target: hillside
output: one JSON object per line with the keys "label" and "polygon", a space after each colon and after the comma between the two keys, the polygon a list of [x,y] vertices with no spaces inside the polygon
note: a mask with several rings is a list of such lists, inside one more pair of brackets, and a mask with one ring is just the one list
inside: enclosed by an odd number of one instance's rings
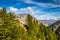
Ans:
{"label": "hillside", "polygon": [[[16,17],[19,18],[20,18],[21,23],[24,24],[26,23],[26,19],[28,14],[17,14]],[[55,20],[38,20],[38,23],[42,23],[47,26],[48,26],[54,23],[55,22],[57,21]],[[33,16],[33,18],[34,18],[34,17]]]}
{"label": "hillside", "polygon": [[54,32],[59,28],[60,24],[60,20],[57,20],[57,21],[50,25],[50,27]]}
{"label": "hillside", "polygon": [[50,25],[50,28],[53,29],[51,30],[55,32],[58,38],[58,40],[60,40],[60,20],[57,21]]}
{"label": "hillside", "polygon": [[[33,17],[29,14],[24,16],[24,14],[22,15],[15,15],[15,14],[10,12],[8,13],[7,13],[5,8],[3,8],[0,12],[0,40],[57,40],[56,35],[50,28],[48,28],[43,24],[42,23],[38,24],[38,21]],[[22,25],[25,24],[26,24],[27,22],[27,25]]]}

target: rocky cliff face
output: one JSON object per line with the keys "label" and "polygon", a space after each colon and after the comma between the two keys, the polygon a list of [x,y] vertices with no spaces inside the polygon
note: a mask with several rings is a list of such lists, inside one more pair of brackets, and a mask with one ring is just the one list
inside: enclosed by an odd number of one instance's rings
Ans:
{"label": "rocky cliff face", "polygon": [[19,20],[20,18],[20,23],[22,24],[26,24],[26,19],[28,14],[17,14],[16,16]]}
{"label": "rocky cliff face", "polygon": [[59,20],[54,23],[50,25],[50,28],[53,29],[51,30],[55,32],[58,38],[58,40],[60,40],[60,20]]}
{"label": "rocky cliff face", "polygon": [[[26,19],[28,14],[17,14],[16,17],[19,18],[22,24],[26,24]],[[47,26],[51,25],[53,23],[57,21],[55,20],[38,20],[37,19],[38,23],[42,23],[46,25]],[[33,18],[35,19],[34,16]]]}
{"label": "rocky cliff face", "polygon": [[55,32],[60,26],[60,20],[57,20],[57,21],[50,25],[50,28]]}

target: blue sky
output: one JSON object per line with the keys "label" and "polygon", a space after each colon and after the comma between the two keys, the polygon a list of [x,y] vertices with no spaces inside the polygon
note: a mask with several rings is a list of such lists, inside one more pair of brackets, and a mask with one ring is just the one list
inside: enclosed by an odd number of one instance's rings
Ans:
{"label": "blue sky", "polygon": [[25,14],[23,13],[28,13],[35,17],[36,19],[41,20],[47,20],[54,19],[55,20],[60,19],[60,0],[0,0],[0,9],[4,7],[7,9],[7,12],[11,12],[9,11],[19,14],[23,14],[21,13]]}

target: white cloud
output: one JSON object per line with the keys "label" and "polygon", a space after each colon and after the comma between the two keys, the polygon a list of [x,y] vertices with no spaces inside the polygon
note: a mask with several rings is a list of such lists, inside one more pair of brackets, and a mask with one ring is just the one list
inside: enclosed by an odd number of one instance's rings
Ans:
{"label": "white cloud", "polygon": [[35,14],[35,12],[33,8],[29,7],[27,7],[27,9],[31,14]]}
{"label": "white cloud", "polygon": [[34,8],[35,7],[31,7],[21,8],[20,9],[12,7],[9,7],[7,11],[9,12],[16,13],[27,13],[34,14],[35,13]]}
{"label": "white cloud", "polygon": [[42,7],[50,8],[55,7],[60,7],[60,4],[56,5],[58,4],[46,3],[40,3],[30,0],[20,0],[23,1],[25,3],[30,4],[34,4],[39,6]]}
{"label": "white cloud", "polygon": [[34,9],[37,7],[25,7],[27,8],[23,8],[19,9],[19,12],[26,13],[34,14],[38,11]]}
{"label": "white cloud", "polygon": [[0,7],[1,10],[3,8],[1,7]]}
{"label": "white cloud", "polygon": [[35,18],[39,20],[50,20],[51,19],[56,20],[60,19],[60,16],[56,14],[60,14],[58,12],[54,13],[56,12],[48,13],[49,12],[46,13],[45,11],[45,14],[39,15],[34,15]]}
{"label": "white cloud", "polygon": [[22,13],[20,14],[24,13],[28,13],[30,12],[26,9],[28,8],[20,8],[18,12],[18,13]]}
{"label": "white cloud", "polygon": [[19,10],[28,10],[26,8],[22,8]]}
{"label": "white cloud", "polygon": [[60,16],[57,14],[60,13],[60,12],[52,12],[48,13],[50,12],[45,12],[39,9],[36,9],[36,7],[30,7],[22,8],[18,9],[13,7],[9,7],[9,10],[7,11],[11,10],[9,11],[20,14],[24,13],[22,14],[27,13],[29,13],[37,19],[40,20],[46,20],[47,19],[48,20],[53,19],[58,20],[56,19],[60,18]]}
{"label": "white cloud", "polygon": [[9,7],[10,11],[14,11],[12,12],[18,11],[18,9],[13,7]]}
{"label": "white cloud", "polygon": [[18,11],[18,9],[13,7],[8,7],[7,10],[7,12],[17,13]]}

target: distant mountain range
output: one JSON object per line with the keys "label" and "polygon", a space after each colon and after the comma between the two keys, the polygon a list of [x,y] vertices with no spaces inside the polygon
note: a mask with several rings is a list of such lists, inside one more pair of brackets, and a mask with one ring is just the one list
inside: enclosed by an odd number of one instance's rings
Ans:
{"label": "distant mountain range", "polygon": [[52,24],[58,20],[38,20],[39,23],[42,23],[46,25],[47,26],[51,25]]}
{"label": "distant mountain range", "polygon": [[[54,23],[55,22],[57,21],[55,20],[38,20],[38,23],[42,23],[46,25],[47,26],[48,26]],[[25,20],[28,14],[17,14],[16,17],[21,19],[20,20],[24,25],[25,21]]]}

